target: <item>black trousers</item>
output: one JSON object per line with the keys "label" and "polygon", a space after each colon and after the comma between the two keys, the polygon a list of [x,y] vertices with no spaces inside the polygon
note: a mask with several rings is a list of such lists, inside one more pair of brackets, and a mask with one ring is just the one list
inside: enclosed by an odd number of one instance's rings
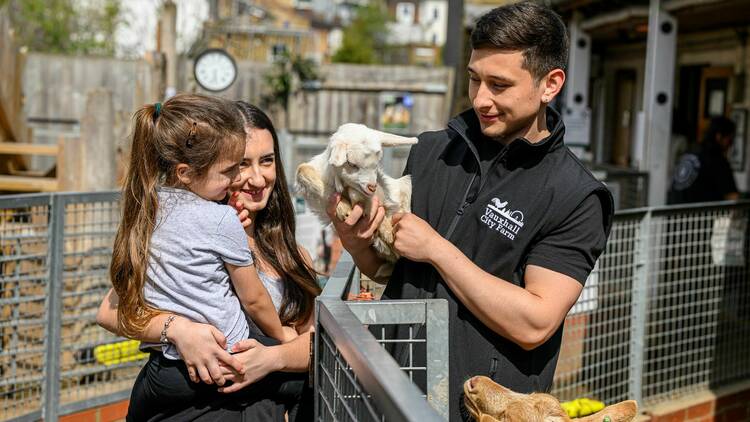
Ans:
{"label": "black trousers", "polygon": [[[313,392],[307,385],[307,373],[273,373],[233,394],[219,393],[216,386],[203,383],[194,383],[190,381],[185,362],[167,359],[159,352],[152,352],[149,359],[139,374],[132,389],[127,418],[127,422],[154,421],[228,421],[247,422],[256,421],[283,422],[285,412],[289,410],[289,422],[311,421],[313,417]],[[279,344],[276,340],[268,337],[256,336],[258,341],[268,346]]]}

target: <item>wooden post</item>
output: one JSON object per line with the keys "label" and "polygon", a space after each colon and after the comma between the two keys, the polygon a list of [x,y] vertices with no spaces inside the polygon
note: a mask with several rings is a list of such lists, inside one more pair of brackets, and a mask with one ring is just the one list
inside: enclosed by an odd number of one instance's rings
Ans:
{"label": "wooden post", "polygon": [[58,179],[60,183],[60,190],[67,191],[98,191],[116,188],[116,141],[114,131],[115,118],[111,92],[105,89],[98,88],[88,91],[85,112],[80,121],[81,127],[81,134],[80,139],[67,139],[61,153],[62,160],[58,164]]}
{"label": "wooden post", "polygon": [[166,88],[163,97],[168,98],[176,93],[177,83],[177,72],[178,60],[176,42],[176,20],[177,8],[175,4],[172,0],[168,0],[163,3],[160,19],[159,45],[166,58]]}

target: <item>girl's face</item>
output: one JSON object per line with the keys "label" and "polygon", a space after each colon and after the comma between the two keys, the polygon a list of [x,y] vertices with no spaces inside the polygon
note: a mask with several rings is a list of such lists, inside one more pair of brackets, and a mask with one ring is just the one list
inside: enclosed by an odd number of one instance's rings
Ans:
{"label": "girl's face", "polygon": [[232,189],[239,192],[238,199],[251,214],[256,213],[265,208],[275,185],[276,177],[276,161],[273,138],[270,132],[265,129],[247,129],[247,141],[244,156],[240,166],[240,174],[239,181],[233,185]]}
{"label": "girl's face", "polygon": [[[219,201],[225,199],[228,193],[230,186],[240,180],[240,164],[236,160],[228,159],[221,159],[210,166],[204,177],[183,179],[183,177],[180,178],[192,192],[206,200]],[[178,175],[180,171],[179,168],[186,165],[180,164],[178,167]]]}

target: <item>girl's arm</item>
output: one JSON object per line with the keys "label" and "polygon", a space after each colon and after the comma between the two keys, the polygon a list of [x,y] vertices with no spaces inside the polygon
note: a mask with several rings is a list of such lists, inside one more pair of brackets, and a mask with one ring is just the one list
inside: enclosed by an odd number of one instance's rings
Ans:
{"label": "girl's arm", "polygon": [[248,266],[240,267],[225,263],[229,274],[236,292],[245,311],[265,334],[282,342],[287,340],[280,321],[279,317],[268,292],[262,283],[254,266]]}
{"label": "girl's arm", "polygon": [[[197,382],[202,381],[208,384],[215,383],[220,386],[225,383],[225,379],[220,368],[220,364],[228,366],[239,372],[244,372],[244,365],[236,358],[226,351],[226,340],[223,334],[212,325],[193,322],[186,318],[180,316],[176,316],[170,324],[166,333],[167,340],[175,345],[186,364],[192,381]],[[118,328],[118,312],[117,307],[119,299],[117,293],[111,288],[101,303],[96,318],[96,322],[105,329],[117,335],[121,335]],[[137,336],[136,340],[152,343],[159,343],[162,331],[167,320],[171,314],[163,312],[152,319],[142,333]]]}

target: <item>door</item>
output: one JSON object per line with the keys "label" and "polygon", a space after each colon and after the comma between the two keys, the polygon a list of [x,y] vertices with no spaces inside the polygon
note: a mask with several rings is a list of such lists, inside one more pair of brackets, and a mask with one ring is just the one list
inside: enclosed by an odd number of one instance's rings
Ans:
{"label": "door", "polygon": [[733,74],[733,67],[703,67],[701,75],[700,95],[699,104],[698,125],[696,129],[696,139],[701,140],[703,135],[709,124],[712,117],[721,116],[726,116],[728,112],[730,80]]}
{"label": "door", "polygon": [[621,69],[616,72],[615,79],[615,88],[614,143],[612,147],[612,163],[616,165],[625,167],[630,165],[630,158],[631,146],[635,113],[636,73],[633,69]]}

